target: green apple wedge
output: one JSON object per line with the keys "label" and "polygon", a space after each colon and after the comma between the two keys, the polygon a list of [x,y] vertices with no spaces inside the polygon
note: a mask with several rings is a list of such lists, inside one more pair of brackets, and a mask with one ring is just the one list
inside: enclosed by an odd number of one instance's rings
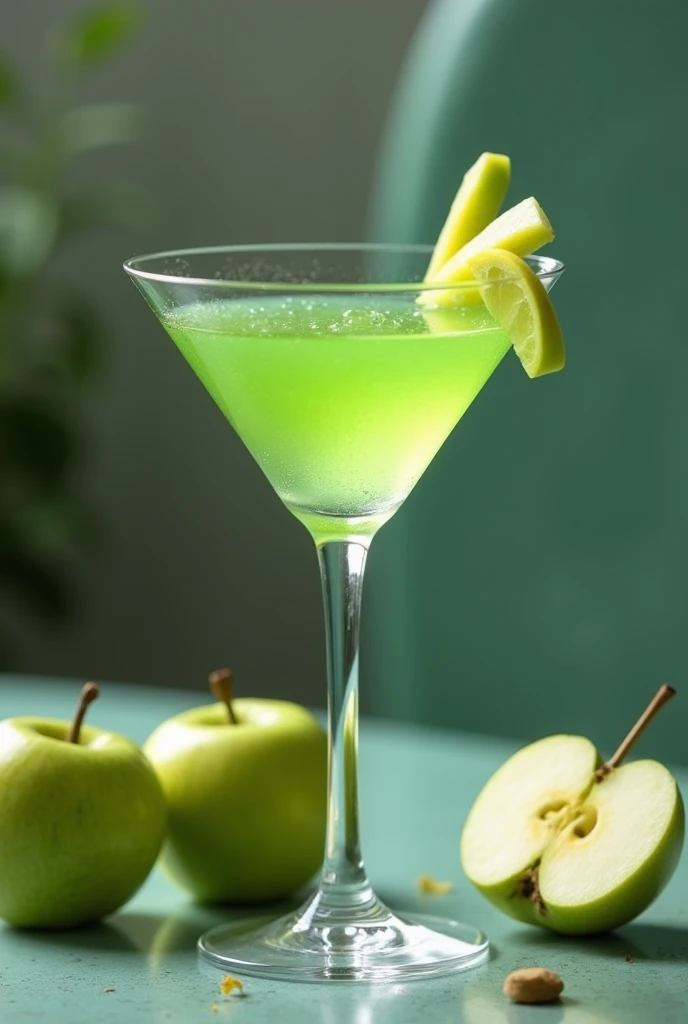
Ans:
{"label": "green apple wedge", "polygon": [[92,683],[85,684],[73,723],[31,716],[8,719],[0,723],[0,916],[12,925],[31,928],[66,928],[97,920],[121,907],[144,882],[154,864],[161,846],[166,824],[166,807],[162,790],[152,768],[139,748],[126,737],[82,724],[86,708],[98,695],[98,688]]}
{"label": "green apple wedge", "polygon": [[231,672],[221,669],[209,678],[218,703],[188,710],[157,727],[143,748],[154,766],[166,796],[169,810],[168,833],[160,861],[164,872],[199,901],[237,903],[260,902],[287,897],[309,881],[321,866],[324,849],[326,816],[327,738],[317,719],[305,709],[287,701],[260,699],[233,699]]}
{"label": "green apple wedge", "polygon": [[426,281],[432,281],[447,262],[466,244],[487,227],[496,217],[508,190],[510,179],[510,158],[503,154],[484,152],[466,172],[452,204],[433,251],[426,275]]}
{"label": "green apple wedge", "polygon": [[680,857],[684,836],[684,807],[676,781],[664,766],[653,760],[640,760],[621,766],[626,753],[660,707],[675,694],[671,687],[662,687],[612,758],[604,764],[592,742],[580,736],[558,735],[537,741],[517,752],[492,776],[472,806],[461,837],[461,862],[468,879],[498,908],[515,919],[566,934],[583,935],[612,930],[635,918],[654,900],[670,879]]}

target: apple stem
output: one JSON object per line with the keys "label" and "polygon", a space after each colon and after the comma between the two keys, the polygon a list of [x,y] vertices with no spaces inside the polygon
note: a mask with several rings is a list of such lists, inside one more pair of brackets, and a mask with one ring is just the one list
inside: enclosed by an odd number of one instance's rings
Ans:
{"label": "apple stem", "polygon": [[596,780],[600,781],[614,769],[620,765],[640,735],[662,707],[675,696],[676,692],[674,688],[667,685],[662,685],[646,709],[611,758],[596,771]]}
{"label": "apple stem", "polygon": [[238,720],[234,711],[232,704],[234,689],[234,679],[232,671],[226,668],[213,671],[208,678],[210,689],[213,695],[219,701],[223,702],[227,709],[228,719],[229,723],[234,725],[238,724]]}
{"label": "apple stem", "polygon": [[98,698],[100,692],[98,686],[92,682],[88,682],[83,685],[80,695],[79,701],[66,741],[71,743],[78,744],[80,739],[80,731],[87,708],[94,700]]}

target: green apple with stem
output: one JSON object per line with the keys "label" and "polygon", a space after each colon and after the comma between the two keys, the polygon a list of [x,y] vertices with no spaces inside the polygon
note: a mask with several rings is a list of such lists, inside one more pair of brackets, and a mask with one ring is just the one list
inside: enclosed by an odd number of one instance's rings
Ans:
{"label": "green apple with stem", "polygon": [[88,682],[83,688],[73,723],[39,717],[18,717],[0,722],[0,916],[14,926],[38,928],[67,928],[100,919],[121,907],[144,882],[155,862],[163,840],[167,813],[163,792],[155,774],[139,747],[123,736],[82,724],[87,707],[99,694],[97,685]]}
{"label": "green apple with stem", "polygon": [[684,839],[684,807],[676,781],[664,765],[650,759],[621,764],[638,736],[675,691],[666,686],[661,689],[611,759],[604,762],[588,738],[559,734],[530,744],[513,755],[490,779],[471,808],[461,838],[461,861],[467,877],[496,907],[518,920],[569,934],[591,934],[619,928],[645,910],[669,881],[678,862]]}
{"label": "green apple with stem", "polygon": [[210,686],[218,702],[183,712],[159,726],[143,747],[160,778],[169,808],[169,828],[161,859],[162,870],[201,902],[258,902],[286,897],[308,882],[319,868],[323,859],[326,815],[327,741],[321,725],[305,708],[282,700],[233,698],[233,677],[229,670],[219,670],[210,676]]}

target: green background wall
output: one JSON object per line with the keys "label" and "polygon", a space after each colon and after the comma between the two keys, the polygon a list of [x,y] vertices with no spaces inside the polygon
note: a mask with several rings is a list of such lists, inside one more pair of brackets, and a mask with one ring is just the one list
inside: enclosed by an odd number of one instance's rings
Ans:
{"label": "green background wall", "polygon": [[[688,597],[688,464],[688,330],[687,326],[688,146],[684,129],[688,82],[684,43],[688,35],[688,6],[667,0],[580,0],[553,4],[544,0],[442,0],[432,6],[404,69],[379,171],[372,235],[386,240],[433,240],[464,169],[484,149],[507,152],[513,159],[512,203],[534,193],[554,222],[558,239],[549,249],[569,266],[553,295],[568,340],[569,364],[562,375],[529,382],[514,357],[508,356],[409,499],[373,546],[368,607],[367,666],[376,710],[439,724],[532,737],[555,731],[583,732],[607,749],[615,745],[662,681],[685,686]],[[687,687],[638,749],[688,761],[688,694]]]}

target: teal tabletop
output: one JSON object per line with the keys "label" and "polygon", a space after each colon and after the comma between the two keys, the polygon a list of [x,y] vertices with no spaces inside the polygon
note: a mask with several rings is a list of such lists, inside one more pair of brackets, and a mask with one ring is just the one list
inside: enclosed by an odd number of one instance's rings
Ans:
{"label": "teal tabletop", "polygon": [[[370,876],[382,896],[397,909],[428,909],[480,925],[492,939],[491,957],[484,966],[445,978],[375,985],[329,983],[308,985],[245,978],[244,995],[221,995],[221,972],[198,960],[194,942],[201,931],[230,917],[232,910],[195,906],[157,871],[125,908],[100,925],[63,933],[22,932],[0,925],[0,1021],[4,1024],[32,1024],[43,1021],[68,1024],[185,1024],[231,1018],[233,1024],[320,1022],[327,1024],[494,1024],[684,1024],[688,1019],[688,855],[684,857],[669,887],[642,917],[614,934],[590,940],[565,939],[511,922],[486,903],[463,878],[458,860],[458,840],[463,820],[482,783],[519,744],[491,738],[367,720],[361,730],[361,785],[363,841]],[[105,686],[91,722],[143,741],[160,721],[199,701],[198,694],[115,685]],[[0,718],[29,713],[69,719],[80,687],[76,683],[0,676]],[[565,994],[558,1004],[534,1007],[510,1005],[502,994],[503,979],[513,968],[545,965],[564,978]],[[423,873],[455,884],[449,895],[420,896],[416,882]],[[688,790],[688,769],[675,770],[685,794]]]}

